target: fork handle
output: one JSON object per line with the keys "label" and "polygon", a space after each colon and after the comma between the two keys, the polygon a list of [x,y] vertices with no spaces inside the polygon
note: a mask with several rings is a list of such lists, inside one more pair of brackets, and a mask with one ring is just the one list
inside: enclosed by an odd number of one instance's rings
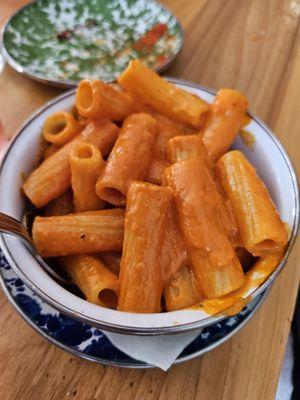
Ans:
{"label": "fork handle", "polygon": [[0,212],[0,232],[2,232],[13,235],[21,239],[25,242],[26,246],[30,252],[37,261],[46,272],[53,278],[57,281],[65,285],[70,285],[71,283],[70,281],[61,276],[52,269],[42,258],[37,252],[34,246],[31,238],[28,232],[24,226],[20,222],[14,218],[6,214]]}
{"label": "fork handle", "polygon": [[16,219],[6,214],[0,212],[0,232],[11,234],[20,238],[21,238],[32,246],[32,240],[28,232],[24,226]]}

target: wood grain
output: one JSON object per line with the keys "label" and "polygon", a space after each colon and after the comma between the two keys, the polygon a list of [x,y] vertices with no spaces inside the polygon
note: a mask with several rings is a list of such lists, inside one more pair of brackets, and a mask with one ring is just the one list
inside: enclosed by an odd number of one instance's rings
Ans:
{"label": "wood grain", "polygon": [[[8,303],[3,293],[0,294],[0,397],[6,400],[74,399],[89,400],[129,399],[134,400],[170,399],[201,400],[268,400],[274,398],[290,326],[300,277],[299,256],[300,248],[298,242],[287,265],[272,289],[270,294],[263,306],[246,327],[228,342],[200,358],[171,368],[167,373],[157,370],[140,371],[101,366],[76,358],[49,344],[29,327],[16,313]],[[251,109],[275,131],[289,152],[295,165],[296,170],[300,173],[300,160],[299,153],[300,97],[299,0],[166,0],[162,2],[179,17],[185,33],[185,43],[182,52],[166,74],[191,80],[213,88],[234,87],[244,91],[250,100]],[[7,135],[11,136],[22,122],[37,108],[60,91],[34,82],[6,67],[0,77],[0,115]],[[25,1],[1,0],[0,23]]]}

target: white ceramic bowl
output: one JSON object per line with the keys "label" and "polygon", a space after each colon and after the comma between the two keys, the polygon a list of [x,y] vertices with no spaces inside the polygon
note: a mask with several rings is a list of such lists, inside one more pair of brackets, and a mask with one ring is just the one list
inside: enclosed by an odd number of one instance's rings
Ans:
{"label": "white ceramic bowl", "polygon": [[[150,335],[176,333],[204,327],[225,317],[211,317],[202,311],[192,310],[185,310],[156,314],[138,314],[115,311],[92,304],[72,294],[49,277],[35,260],[20,240],[7,234],[1,234],[0,239],[1,247],[7,259],[14,270],[27,285],[42,298],[61,312],[88,323],[101,329],[129,334]],[[254,297],[263,292],[274,280],[284,265],[290,252],[297,233],[299,214],[299,199],[298,188],[295,173],[288,157],[279,141],[272,133],[258,118],[251,116],[251,122],[246,128],[255,138],[253,149],[248,148],[238,136],[233,147],[242,150],[257,169],[267,186],[283,220],[288,223],[291,229],[290,239],[285,255],[280,264],[265,283],[251,294]],[[75,90],[63,94],[47,104],[36,112],[25,124],[15,138],[4,157],[0,171],[0,210],[20,220],[24,212],[24,199],[21,193],[22,179],[23,173],[27,175],[33,170],[40,147],[41,128],[46,117],[56,111],[63,109],[69,110],[74,102]],[[202,97],[205,101],[212,102],[214,95],[214,91],[182,81],[170,80],[179,86]]]}

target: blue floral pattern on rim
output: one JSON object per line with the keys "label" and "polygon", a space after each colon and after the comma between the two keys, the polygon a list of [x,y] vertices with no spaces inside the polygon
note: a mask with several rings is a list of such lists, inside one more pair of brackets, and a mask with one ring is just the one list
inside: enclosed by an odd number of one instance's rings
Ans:
{"label": "blue floral pattern on rim", "polygon": [[[130,357],[115,347],[108,339],[103,332],[91,326],[64,315],[57,311],[42,300],[30,289],[27,287],[11,268],[0,250],[0,281],[11,303],[32,327],[50,341],[70,352],[84,358],[101,363],[114,365],[141,368],[150,366],[145,363],[141,362]],[[192,358],[196,352],[198,356],[209,347],[222,343],[226,337],[231,336],[255,312],[264,297],[262,295],[260,298],[248,304],[240,313],[233,317],[228,318],[220,322],[203,329],[199,336],[184,349],[177,359],[178,362],[185,359]]]}

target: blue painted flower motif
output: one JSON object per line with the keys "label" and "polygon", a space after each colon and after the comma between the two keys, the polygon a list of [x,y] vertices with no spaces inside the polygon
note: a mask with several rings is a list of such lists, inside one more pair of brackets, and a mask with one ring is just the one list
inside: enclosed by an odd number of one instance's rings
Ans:
{"label": "blue painted flower motif", "polygon": [[[118,365],[139,366],[145,366],[145,364],[133,359],[122,352],[112,345],[103,332],[93,327],[64,315],[55,310],[41,299],[22,282],[8,264],[0,249],[0,277],[11,296],[11,300],[16,309],[20,312],[31,325],[35,329],[51,341],[69,351],[85,358],[89,358],[102,363],[109,363]],[[216,343],[234,331],[251,313],[257,303],[255,304],[249,304],[237,315],[203,329],[202,333],[184,349],[179,358],[185,357],[199,352],[207,347]]]}

